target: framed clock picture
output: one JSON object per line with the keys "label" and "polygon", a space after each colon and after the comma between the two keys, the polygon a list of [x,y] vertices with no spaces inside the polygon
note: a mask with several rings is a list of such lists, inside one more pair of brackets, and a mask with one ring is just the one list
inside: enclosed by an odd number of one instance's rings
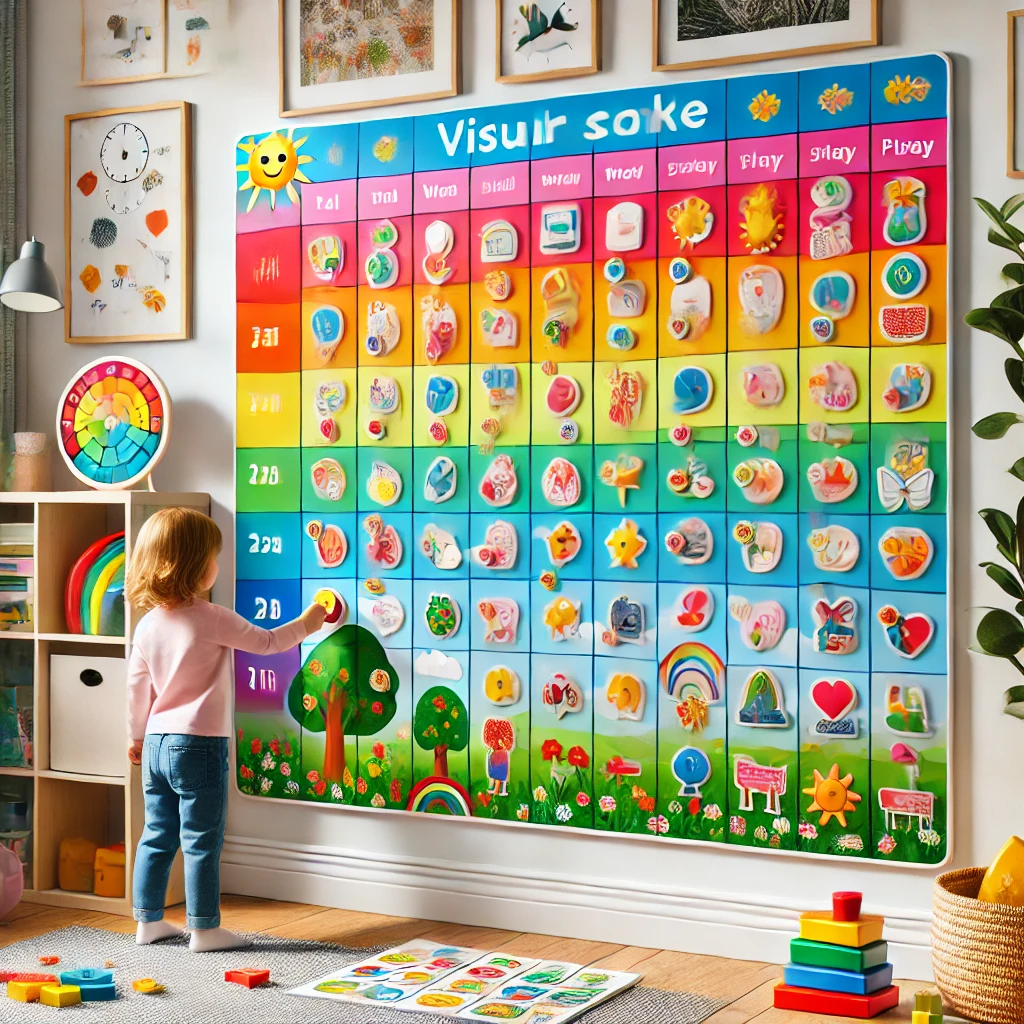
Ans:
{"label": "framed clock picture", "polygon": [[192,124],[190,103],[174,102],[69,115],[65,119],[65,341],[72,343],[184,340],[191,332],[192,216],[191,205]]}

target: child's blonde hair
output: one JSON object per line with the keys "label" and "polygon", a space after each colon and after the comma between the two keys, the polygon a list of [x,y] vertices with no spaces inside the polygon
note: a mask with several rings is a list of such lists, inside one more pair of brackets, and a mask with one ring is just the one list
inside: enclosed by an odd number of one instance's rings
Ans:
{"label": "child's blonde hair", "polygon": [[143,524],[133,549],[125,581],[125,596],[132,606],[148,609],[159,606],[172,607],[186,603],[202,593],[202,585],[212,558],[220,552],[222,545],[221,531],[211,518],[195,509],[184,507],[168,507],[158,511]]}

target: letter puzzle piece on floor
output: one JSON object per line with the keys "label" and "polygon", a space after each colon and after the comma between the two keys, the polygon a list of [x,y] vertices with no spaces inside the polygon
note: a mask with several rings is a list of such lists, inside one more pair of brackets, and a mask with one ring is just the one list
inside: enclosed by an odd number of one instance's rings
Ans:
{"label": "letter puzzle piece on floor", "polygon": [[239,984],[249,988],[261,986],[269,981],[270,973],[269,969],[248,968],[225,970],[225,981]]}
{"label": "letter puzzle piece on floor", "polygon": [[806,988],[789,986],[781,982],[774,988],[774,1004],[776,1008],[837,1015],[861,1019],[869,1019],[899,1004],[899,990],[897,986],[892,986],[870,995],[856,995],[818,991]]}
{"label": "letter puzzle piece on floor", "polygon": [[43,985],[57,983],[57,978],[52,975],[21,973],[15,973],[7,982],[6,992],[9,998],[21,1002],[38,1002]]}
{"label": "letter puzzle piece on floor", "polygon": [[858,921],[835,921],[831,911],[813,911],[800,914],[800,937],[808,940],[857,948],[863,947],[871,943],[881,940],[884,926],[884,917],[873,915],[862,915]]}
{"label": "letter puzzle piece on floor", "polygon": [[79,986],[54,984],[46,984],[41,987],[40,1002],[44,1005],[58,1007],[70,1006],[82,1002],[81,993]]}
{"label": "letter puzzle piece on floor", "polygon": [[887,962],[887,943],[883,941],[875,942],[860,948],[856,948],[811,941],[800,938],[793,938],[790,943],[790,956],[793,963],[839,970],[863,972]]}
{"label": "letter puzzle piece on floor", "polygon": [[893,969],[891,964],[886,963],[863,972],[837,970],[833,968],[793,964],[786,965],[784,971],[784,980],[787,985],[840,993],[866,995],[891,986]]}

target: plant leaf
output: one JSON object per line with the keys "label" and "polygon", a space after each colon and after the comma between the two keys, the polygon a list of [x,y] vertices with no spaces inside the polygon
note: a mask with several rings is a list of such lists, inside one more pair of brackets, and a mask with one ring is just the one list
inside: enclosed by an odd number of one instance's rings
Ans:
{"label": "plant leaf", "polygon": [[975,196],[975,202],[1000,230],[1017,246],[1024,241],[1024,233],[1009,223],[997,208],[989,202]]}
{"label": "plant leaf", "polygon": [[1004,291],[998,294],[991,302],[991,307],[1006,309],[1014,309],[1018,312],[1024,313],[1024,286],[1018,286]]}
{"label": "plant leaf", "polygon": [[1016,395],[1024,403],[1024,361],[1012,357],[1006,359],[1004,363],[1004,372],[1008,382]]}
{"label": "plant leaf", "polygon": [[1012,425],[1019,422],[1024,422],[1024,417],[1008,412],[990,414],[975,423],[972,428],[975,435],[982,439],[997,439],[1003,437]]}
{"label": "plant leaf", "polygon": [[985,653],[993,656],[1007,658],[1016,656],[1024,647],[1024,625],[1018,617],[1004,609],[991,609],[979,622],[976,635],[978,644]]}
{"label": "plant leaf", "polygon": [[1015,462],[1010,468],[1008,472],[1024,482],[1024,456]]}
{"label": "plant leaf", "polygon": [[1002,269],[1003,276],[1015,281],[1019,284],[1024,284],[1024,264],[1020,263],[1006,264]]}
{"label": "plant leaf", "polygon": [[981,307],[972,310],[964,316],[964,321],[967,325],[990,333],[1012,344],[1019,342],[1024,335],[1024,316],[1015,310],[1002,307]]}
{"label": "plant leaf", "polygon": [[1005,567],[993,562],[980,563],[980,566],[986,569],[986,574],[1006,593],[1020,602],[1024,602],[1024,588],[1021,584]]}
{"label": "plant leaf", "polygon": [[1016,563],[1013,553],[1016,549],[1014,520],[1006,513],[997,509],[984,509],[979,511],[979,514],[996,540],[1000,554],[1016,567]]}
{"label": "plant leaf", "polygon": [[1004,713],[1020,719],[1024,719],[1024,685],[1016,685],[1006,690],[1004,694],[1005,702]]}
{"label": "plant leaf", "polygon": [[990,243],[1007,249],[1024,258],[1019,248],[1009,239],[994,229],[990,228],[987,237]]}
{"label": "plant leaf", "polygon": [[1004,219],[1008,220],[1022,207],[1024,207],[1024,193],[1020,193],[1009,198],[1003,203],[999,210],[1000,214]]}
{"label": "plant leaf", "polygon": [[1014,549],[1017,555],[1016,562],[1019,567],[1022,563],[1022,548],[1024,548],[1024,516],[1024,497],[1018,502],[1015,537],[1015,545]]}

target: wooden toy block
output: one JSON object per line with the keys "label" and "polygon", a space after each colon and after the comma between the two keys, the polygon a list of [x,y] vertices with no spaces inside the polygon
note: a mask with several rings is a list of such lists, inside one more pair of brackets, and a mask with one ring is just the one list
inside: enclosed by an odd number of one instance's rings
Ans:
{"label": "wooden toy block", "polygon": [[111,1001],[117,999],[117,993],[115,984],[112,982],[108,983],[96,983],[79,986],[81,994],[81,1002]]}
{"label": "wooden toy block", "polygon": [[791,964],[786,965],[784,972],[784,980],[787,985],[840,993],[866,995],[891,986],[893,969],[891,965],[887,963],[862,972],[854,972],[825,967]]}
{"label": "wooden toy block", "polygon": [[943,1024],[944,1017],[941,1013],[936,1014],[918,1010],[913,1010],[911,1020],[913,1024]]}
{"label": "wooden toy block", "polygon": [[861,1019],[869,1019],[899,1004],[899,990],[897,986],[892,986],[869,995],[856,995],[818,991],[811,989],[789,986],[781,982],[774,988],[774,1004],[776,1008],[837,1015]]}
{"label": "wooden toy block", "polygon": [[924,1012],[930,1014],[937,1014],[941,1016],[943,1012],[942,1001],[941,996],[937,989],[931,988],[917,991],[915,994],[915,1010]]}
{"label": "wooden toy block", "polygon": [[795,937],[790,943],[790,955],[792,963],[831,968],[839,970],[863,972],[887,962],[887,942],[879,941],[860,948],[856,948],[811,941]]}
{"label": "wooden toy block", "polygon": [[131,986],[134,990],[143,994],[157,994],[165,992],[165,986],[151,978],[134,979]]}
{"label": "wooden toy block", "polygon": [[884,926],[884,916],[863,915],[857,921],[849,922],[834,921],[831,911],[823,912],[807,912],[800,915],[800,937],[809,940],[856,948],[861,948],[871,943],[881,940]]}
{"label": "wooden toy block", "polygon": [[0,982],[7,983],[13,981],[31,982],[52,983],[58,981],[57,975],[47,973],[13,971],[2,971],[0,974]]}
{"label": "wooden toy block", "polygon": [[270,971],[266,969],[253,968],[232,969],[225,972],[225,981],[239,984],[249,988],[257,987],[268,982],[270,977]]}
{"label": "wooden toy block", "polygon": [[833,912],[833,920],[846,922],[859,920],[862,901],[862,893],[850,891],[834,892],[832,896]]}
{"label": "wooden toy block", "polygon": [[47,983],[42,982],[22,981],[9,981],[6,986],[7,996],[13,1000],[27,1003],[39,1000],[42,987]]}
{"label": "wooden toy block", "polygon": [[60,983],[64,985],[76,985],[80,987],[95,985],[113,984],[113,971],[95,968],[84,968],[60,972]]}
{"label": "wooden toy block", "polygon": [[82,1001],[79,987],[72,985],[46,984],[42,986],[39,1001],[44,1005],[56,1007],[63,1007],[77,1004]]}

